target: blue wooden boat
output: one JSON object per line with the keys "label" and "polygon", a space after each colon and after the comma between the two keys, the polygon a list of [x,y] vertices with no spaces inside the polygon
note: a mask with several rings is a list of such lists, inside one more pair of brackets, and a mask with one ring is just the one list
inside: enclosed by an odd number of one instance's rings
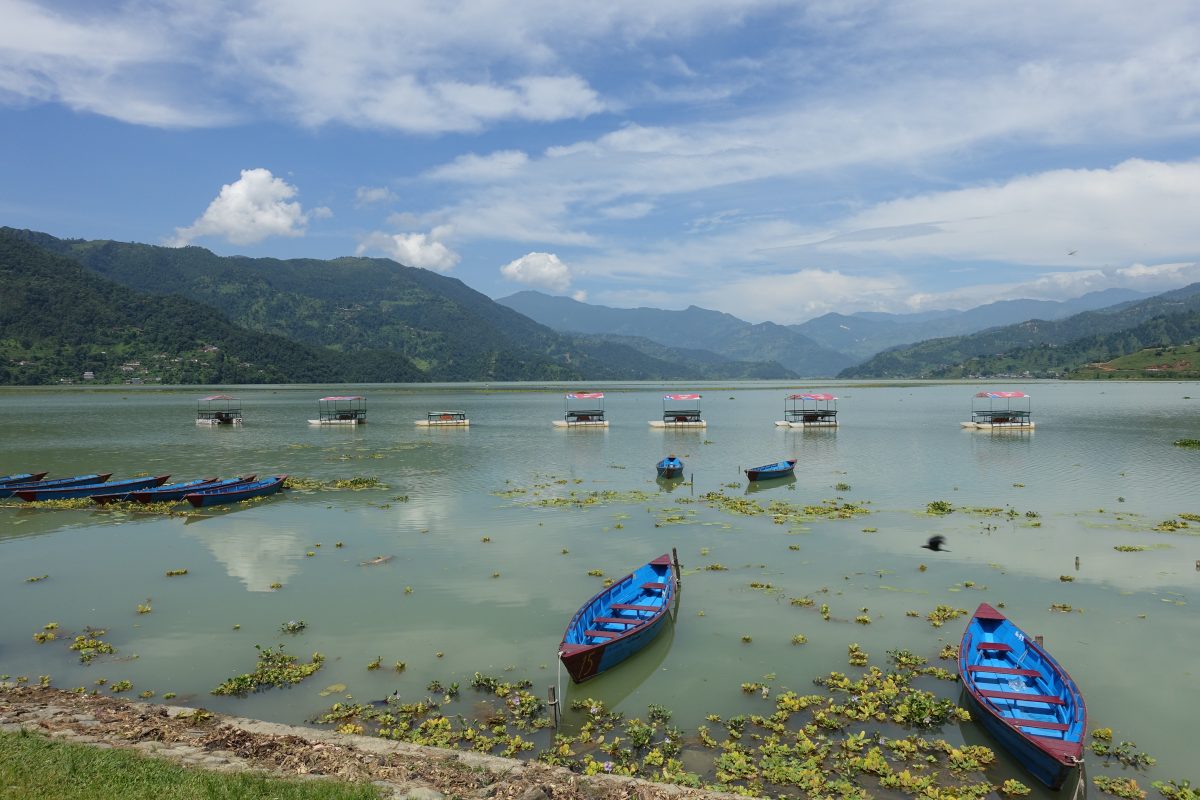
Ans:
{"label": "blue wooden boat", "polygon": [[25,483],[34,482],[42,480],[47,473],[43,472],[41,473],[23,473],[0,476],[0,486],[16,483]]}
{"label": "blue wooden boat", "polygon": [[106,482],[112,473],[105,474],[90,474],[50,480],[41,480],[24,483],[14,483],[0,486],[0,498],[11,497],[19,491],[26,489],[37,489],[63,487],[100,483]]}
{"label": "blue wooden boat", "polygon": [[230,503],[275,494],[283,488],[287,475],[280,475],[254,481],[213,489],[204,489],[186,494],[183,498],[197,508]]}
{"label": "blue wooden boat", "polygon": [[27,501],[38,501],[86,498],[96,494],[108,494],[131,491],[152,486],[158,486],[168,481],[169,475],[156,476],[127,479],[109,482],[97,482],[72,486],[26,489],[17,491],[16,495]]}
{"label": "blue wooden boat", "polygon": [[960,647],[959,672],[963,686],[979,707],[980,713],[973,715],[1028,771],[1052,789],[1060,788],[1072,770],[1081,764],[1087,724],[1086,708],[1079,688],[1062,667],[1036,641],[989,604],[982,603],[966,627]]}
{"label": "blue wooden boat", "polygon": [[576,684],[585,681],[615,666],[643,648],[662,631],[675,600],[678,584],[678,565],[673,553],[663,555],[651,561],[597,593],[575,613],[566,629],[559,651],[559,657]]}
{"label": "blue wooden boat", "polygon": [[212,478],[205,478],[181,483],[167,484],[159,487],[140,490],[129,494],[128,499],[141,503],[169,502],[180,501],[188,494],[198,491],[221,488],[254,481],[257,475],[251,475],[226,479]]}
{"label": "blue wooden boat", "polygon": [[794,474],[794,470],[797,460],[795,459],[788,459],[771,464],[755,467],[745,470],[747,477],[751,481],[765,480],[790,476]]}
{"label": "blue wooden boat", "polygon": [[680,477],[683,472],[684,464],[676,455],[672,454],[656,463],[657,477],[665,479],[671,479]]}

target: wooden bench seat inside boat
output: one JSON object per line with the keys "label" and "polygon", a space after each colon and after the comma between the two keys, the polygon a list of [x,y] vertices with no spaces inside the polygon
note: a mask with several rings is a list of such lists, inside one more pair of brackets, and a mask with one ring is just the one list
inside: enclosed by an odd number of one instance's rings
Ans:
{"label": "wooden bench seat inside boat", "polygon": [[666,589],[666,584],[661,582],[650,582],[642,585],[641,588],[650,591],[662,591]]}
{"label": "wooden bench seat inside boat", "polygon": [[1022,727],[1027,727],[1051,730],[1060,732],[1069,730],[1071,726],[1063,723],[1040,720],[1031,720],[1011,718],[1007,718],[1015,725]]}
{"label": "wooden bench seat inside boat", "polygon": [[971,672],[993,673],[1000,674],[1007,674],[1033,677],[1037,677],[1042,674],[1036,670],[997,666],[977,665],[970,665],[966,668]]}
{"label": "wooden bench seat inside boat", "polygon": [[587,637],[606,638],[615,638],[620,635],[618,632],[611,631],[591,630],[585,630],[583,635]]}
{"label": "wooden bench seat inside boat", "polygon": [[982,651],[991,650],[989,651],[1007,652],[1013,649],[1010,645],[1000,642],[979,642],[977,645],[977,649]]}
{"label": "wooden bench seat inside boat", "polygon": [[610,606],[614,610],[628,610],[637,611],[656,612],[660,610],[661,606],[632,604],[614,603]]}
{"label": "wooden bench seat inside boat", "polygon": [[1065,705],[1065,701],[1059,697],[1047,695],[1031,694],[1024,693],[987,690],[979,689],[977,693],[983,697],[1001,699],[1008,699],[1029,702],[1036,702],[1057,705]]}
{"label": "wooden bench seat inside boat", "polygon": [[646,620],[641,618],[617,617],[597,617],[592,621],[599,624],[622,624],[635,626],[643,624]]}

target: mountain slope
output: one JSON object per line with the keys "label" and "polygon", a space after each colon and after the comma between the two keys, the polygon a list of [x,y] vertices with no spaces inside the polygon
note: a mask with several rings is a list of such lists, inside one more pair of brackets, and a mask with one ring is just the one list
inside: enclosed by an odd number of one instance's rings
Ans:
{"label": "mountain slope", "polygon": [[244,330],[214,310],[178,296],[155,296],[133,291],[97,276],[72,261],[40,248],[26,239],[0,229],[0,365],[0,383],[33,385],[81,379],[85,370],[94,373],[96,382],[119,382],[127,377],[174,383],[375,382],[420,380],[420,373],[409,360],[393,352],[365,351],[349,356],[292,342],[281,337]]}
{"label": "mountain slope", "polygon": [[852,363],[854,359],[819,344],[787,327],[768,322],[755,325],[727,314],[692,306],[680,312],[649,308],[621,309],[583,303],[564,297],[552,296],[534,291],[523,291],[496,301],[556,330],[592,334],[642,337],[669,346],[708,350],[730,359],[745,361],[773,361],[798,374],[812,376],[827,376]]}
{"label": "mountain slope", "polygon": [[1101,337],[1134,328],[1155,318],[1200,310],[1200,283],[1132,303],[1123,303],[1104,309],[1080,313],[1057,321],[1033,320],[963,336],[935,339],[881,353],[864,363],[843,371],[839,378],[922,377],[947,376],[955,372],[959,365],[977,357],[1008,356],[1021,349],[1042,346],[1058,347],[1089,337]]}
{"label": "mountain slope", "polygon": [[1110,289],[1091,293],[1067,301],[1023,300],[999,301],[963,311],[924,312],[917,314],[858,313],[851,315],[832,313],[790,327],[824,346],[864,359],[885,350],[930,339],[966,335],[990,328],[1018,323],[1034,319],[1057,320],[1085,311],[1100,309],[1147,298],[1151,294],[1124,289]]}

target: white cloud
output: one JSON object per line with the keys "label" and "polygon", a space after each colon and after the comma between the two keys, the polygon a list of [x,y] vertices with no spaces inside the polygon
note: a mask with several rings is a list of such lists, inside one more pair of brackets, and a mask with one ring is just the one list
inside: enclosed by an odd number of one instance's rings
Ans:
{"label": "white cloud", "polygon": [[560,293],[567,291],[572,279],[570,268],[553,253],[531,252],[501,267],[500,272],[506,279]]}
{"label": "white cloud", "polygon": [[529,162],[527,154],[518,150],[505,150],[491,153],[485,156],[469,153],[458,157],[452,162],[434,169],[428,174],[429,178],[467,183],[476,182],[488,182],[510,178]]}
{"label": "white cloud", "polygon": [[361,186],[356,189],[355,206],[360,207],[382,203],[388,203],[396,200],[398,196],[388,187],[373,187]]}
{"label": "white cloud", "polygon": [[174,236],[169,239],[169,246],[186,246],[199,237],[214,236],[239,245],[254,244],[272,236],[302,236],[310,218],[327,218],[333,214],[328,208],[319,207],[305,213],[299,202],[290,201],[297,193],[297,189],[263,168],[241,170],[241,177],[234,183],[223,185],[218,195],[199,218],[189,226],[177,228]]}
{"label": "white cloud", "polygon": [[588,295],[587,291],[583,290],[577,290],[571,294],[571,298],[577,301],[582,303],[587,301]]}
{"label": "white cloud", "polygon": [[840,223],[842,233],[814,246],[817,251],[826,253],[881,254],[902,258],[931,257],[1026,264],[1092,267],[1200,253],[1200,161],[1169,163],[1132,159],[1109,169],[1053,170],[980,187],[933,193],[877,204]]}
{"label": "white cloud", "polygon": [[643,218],[655,209],[654,203],[640,201],[601,208],[599,212],[602,216],[611,219],[625,220]]}
{"label": "white cloud", "polygon": [[454,233],[448,225],[433,228],[429,234],[415,233],[390,234],[379,232],[370,233],[357,247],[356,254],[361,255],[368,252],[380,252],[402,264],[444,273],[450,271],[460,261],[460,256],[440,241]]}

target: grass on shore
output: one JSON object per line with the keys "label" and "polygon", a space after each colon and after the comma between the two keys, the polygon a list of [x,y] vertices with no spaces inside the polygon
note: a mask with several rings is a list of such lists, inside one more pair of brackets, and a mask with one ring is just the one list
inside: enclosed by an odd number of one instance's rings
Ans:
{"label": "grass on shore", "polygon": [[48,798],[67,800],[190,800],[197,798],[232,798],[250,800],[378,800],[381,795],[375,786],[342,783],[328,780],[289,781],[254,773],[229,774],[183,767],[171,762],[120,749],[103,749],[84,745],[53,741],[36,733],[0,733],[0,796],[7,800],[44,800]]}

